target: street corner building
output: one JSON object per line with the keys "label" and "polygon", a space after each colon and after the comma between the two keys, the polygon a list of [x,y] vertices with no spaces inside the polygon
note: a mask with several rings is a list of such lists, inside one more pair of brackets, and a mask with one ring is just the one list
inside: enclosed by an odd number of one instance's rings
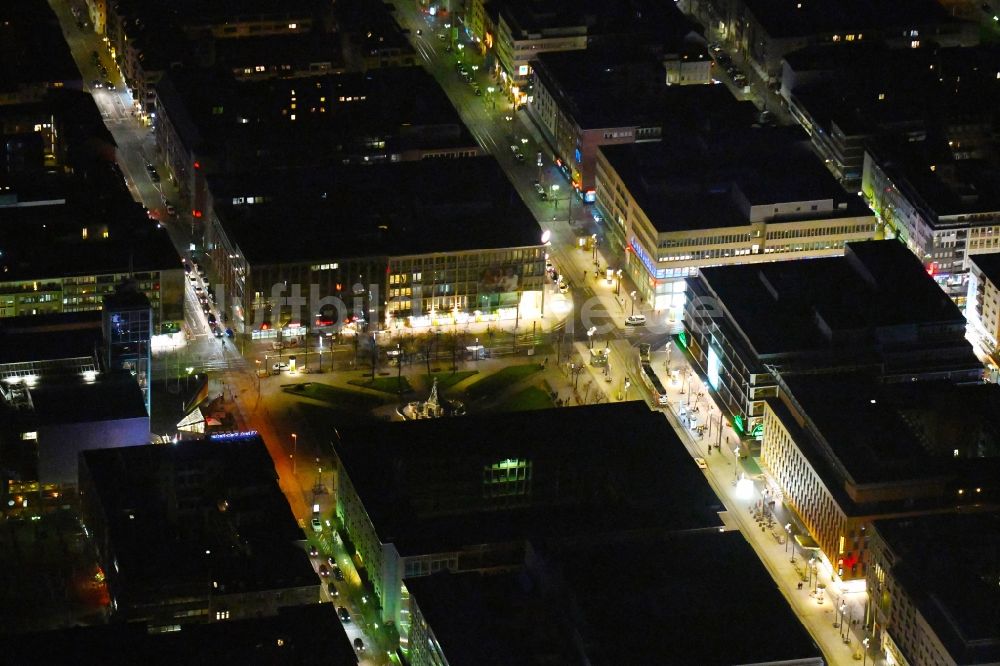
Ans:
{"label": "street corner building", "polygon": [[501,414],[378,425],[364,429],[341,429],[332,442],[338,476],[337,513],[356,552],[355,561],[365,570],[381,604],[383,619],[396,623],[405,646],[411,627],[406,580],[442,571],[509,571],[523,567],[529,542],[541,540],[560,543],[613,542],[619,536],[722,529],[724,509],[662,415],[651,411],[642,403],[635,401],[567,409],[539,410],[516,415]]}
{"label": "street corner building", "polygon": [[85,451],[80,456],[80,489],[83,520],[93,536],[111,598],[112,615],[124,622],[144,622],[151,633],[177,631],[181,626],[275,615],[283,607],[317,603],[320,585],[302,544],[305,537],[277,483],[277,472],[260,436],[250,435],[219,435],[167,445],[154,445]]}

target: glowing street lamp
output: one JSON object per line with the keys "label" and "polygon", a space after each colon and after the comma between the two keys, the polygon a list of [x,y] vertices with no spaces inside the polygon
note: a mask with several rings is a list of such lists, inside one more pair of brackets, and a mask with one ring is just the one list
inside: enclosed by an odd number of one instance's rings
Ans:
{"label": "glowing street lamp", "polygon": [[293,471],[293,475],[296,474],[297,442],[297,434],[292,432],[291,436],[293,443],[293,452],[290,457],[292,461]]}

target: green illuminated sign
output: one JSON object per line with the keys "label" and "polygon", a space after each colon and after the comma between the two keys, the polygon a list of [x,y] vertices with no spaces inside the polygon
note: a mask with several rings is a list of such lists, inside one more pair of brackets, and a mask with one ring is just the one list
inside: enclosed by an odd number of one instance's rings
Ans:
{"label": "green illuminated sign", "polygon": [[677,341],[682,347],[687,348],[688,344],[687,334],[686,331],[681,331],[677,336]]}
{"label": "green illuminated sign", "polygon": [[750,433],[751,436],[758,439],[762,437],[763,427],[763,423],[759,423],[755,425]]}
{"label": "green illuminated sign", "polygon": [[744,433],[744,427],[745,427],[743,418],[740,414],[733,417],[733,425],[734,429],[740,433]]}

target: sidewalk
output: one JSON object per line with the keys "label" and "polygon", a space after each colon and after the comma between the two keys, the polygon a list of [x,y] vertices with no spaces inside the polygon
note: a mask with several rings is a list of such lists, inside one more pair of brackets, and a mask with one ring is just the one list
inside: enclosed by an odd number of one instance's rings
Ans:
{"label": "sidewalk", "polygon": [[[852,664],[858,654],[866,601],[866,593],[842,593],[828,572],[820,570],[812,576],[808,570],[809,553],[800,550],[794,540],[789,540],[784,526],[791,523],[793,534],[807,534],[792,511],[783,505],[778,487],[739,444],[740,438],[712,400],[711,393],[681,352],[661,350],[652,352],[652,365],[663,379],[664,370],[669,368],[667,380],[663,382],[669,398],[669,418],[682,441],[692,454],[705,459],[707,480],[728,509],[723,518],[726,525],[743,533],[759,555],[792,608],[821,649],[830,664]],[[841,601],[847,626],[839,625]],[[868,657],[874,661],[875,649],[874,641]],[[677,381],[670,381],[673,370],[677,370]],[[750,479],[750,485],[737,483],[741,479]],[[698,426],[704,426],[703,434],[698,433]]]}

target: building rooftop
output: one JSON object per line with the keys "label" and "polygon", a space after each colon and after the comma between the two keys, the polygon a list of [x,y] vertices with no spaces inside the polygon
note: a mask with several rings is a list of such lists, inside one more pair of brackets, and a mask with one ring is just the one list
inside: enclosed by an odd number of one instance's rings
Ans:
{"label": "building rooftop", "polygon": [[579,662],[580,656],[565,629],[558,621],[551,603],[545,599],[526,572],[495,574],[466,573],[454,574],[444,569],[441,573],[404,580],[412,600],[416,603],[450,666],[503,666],[516,663],[525,666],[541,666],[545,664],[562,664],[567,666]]}
{"label": "building rooftop", "polygon": [[[926,273],[917,258],[899,241],[869,241],[848,244],[843,257],[702,268],[701,276],[759,358],[820,352],[850,352],[856,358],[870,351],[890,352],[906,347],[889,341],[891,329],[938,325],[964,330],[964,318],[957,307]],[[963,346],[961,340],[948,338],[949,349]],[[921,341],[914,331],[912,340],[930,346],[934,340]]]}
{"label": "building rooftop", "polygon": [[0,4],[0,97],[19,91],[26,87],[48,87],[54,85],[81,88],[82,76],[73,59],[55,14],[45,0],[21,0]]}
{"label": "building rooftop", "polygon": [[1000,287],[1000,252],[995,253],[981,254],[973,254],[968,257],[969,261],[974,264],[985,277],[992,282],[995,287]]}
{"label": "building rooftop", "polygon": [[[668,123],[672,115],[683,115],[684,110],[693,115],[696,107],[703,118],[714,109],[710,106],[699,108],[706,94],[690,91],[685,87],[667,87],[664,68],[658,57],[644,49],[617,46],[613,48],[589,48],[585,50],[544,52],[538,55],[534,65],[536,76],[555,99],[557,105],[584,130],[637,126],[660,126]],[[704,45],[700,45],[689,57],[709,59]],[[719,93],[725,92],[729,102],[733,97],[720,86]],[[691,86],[700,89],[705,86]]]}
{"label": "building rooftop", "polygon": [[701,28],[670,3],[661,3],[654,0],[633,0],[627,3],[610,3],[599,0],[506,0],[499,7],[516,39],[526,39],[528,34],[557,33],[561,30],[570,30],[572,34],[588,34],[588,42],[593,43],[593,38],[615,40],[634,45],[640,43],[652,46],[675,45],[677,41],[691,34],[701,34]]}
{"label": "building rooftop", "polygon": [[[519,542],[542,535],[556,539],[634,530],[687,530],[719,526],[720,503],[662,415],[648,410],[644,403],[635,401],[564,409],[537,410],[516,415],[499,414],[376,425],[362,430],[343,431],[334,447],[382,542],[393,543],[402,555],[443,551],[469,544]],[[528,475],[528,481],[517,479],[516,474]]]}
{"label": "building rooftop", "polygon": [[[870,376],[849,374],[826,374],[822,375],[794,375],[782,377],[792,396],[829,446],[838,462],[838,471],[844,471],[857,484],[910,479],[947,477],[954,473],[950,465],[951,453],[935,456],[931,448],[934,444],[923,440],[912,426],[903,400],[908,384],[881,384]],[[942,395],[949,390],[950,385],[942,382],[933,384]],[[818,449],[808,456],[812,461],[824,457]],[[831,486],[844,485],[841,477],[827,484]]]}
{"label": "building rooftop", "polygon": [[112,666],[131,666],[137,663],[155,666],[226,664],[267,664],[271,666],[355,666],[359,659],[340,623],[332,604],[311,604],[303,606],[281,607],[274,616],[200,624],[183,625],[181,630],[163,633],[149,633],[143,623],[116,623],[19,635],[0,640],[8,664],[46,663],[65,664],[74,655],[87,655],[87,661]]}
{"label": "building rooftop", "polygon": [[34,412],[40,425],[51,426],[61,424],[72,424],[148,417],[144,397],[135,378],[128,372],[99,372],[92,381],[81,376],[42,378],[30,390]]}
{"label": "building rooftop", "polygon": [[401,67],[309,77],[255,81],[236,81],[228,71],[186,68],[171,70],[157,86],[157,96],[184,146],[202,160],[202,168],[211,173],[234,173],[258,168],[329,165],[352,161],[389,161],[392,155],[410,150],[476,146],[443,90],[431,76],[420,67]]}
{"label": "building rooftop", "polygon": [[[335,257],[401,255],[541,245],[541,231],[533,216],[492,156],[471,158],[424,160],[385,165],[347,166],[320,170],[268,171],[211,180],[210,187],[216,195],[215,210],[229,238],[240,248],[251,263],[297,262]],[[231,204],[236,196],[265,196],[265,204]],[[275,237],[274,229],[280,227],[284,238],[309,238],[309,243],[286,243]]]}
{"label": "building rooftop", "polygon": [[999,512],[932,515],[909,518],[878,520],[873,525],[896,557],[892,572],[899,585],[911,599],[955,662],[962,664],[994,663],[1000,660],[1000,513]]}
{"label": "building rooftop", "polygon": [[263,441],[256,435],[237,437],[213,437],[170,445],[153,445],[85,451],[81,456],[81,487],[86,473],[96,494],[105,519],[110,546],[119,567],[116,573],[119,602],[138,605],[177,595],[206,596],[213,589],[228,594],[318,585],[307,555],[297,542],[305,539],[277,483],[277,474]]}
{"label": "building rooftop", "polygon": [[18,195],[21,185],[11,185],[16,202],[6,206],[0,201],[0,282],[54,279],[62,277],[151,271],[180,268],[180,260],[164,228],[157,228],[157,223],[149,218],[141,206],[130,199],[122,184],[116,185],[121,191],[93,188],[111,186],[105,181],[66,176],[47,175],[42,178],[56,182],[61,199],[51,200],[51,205],[36,205]]}
{"label": "building rooftop", "polygon": [[803,37],[857,31],[887,30],[897,27],[920,27],[930,24],[956,22],[935,0],[913,0],[902,5],[894,0],[839,0],[835,2],[805,2],[789,3],[778,0],[744,0],[746,7],[771,37]]}
{"label": "building rooftop", "polygon": [[[660,233],[749,225],[751,218],[748,206],[767,206],[789,202],[830,201],[828,210],[796,212],[793,219],[819,219],[870,215],[870,211],[856,195],[846,193],[812,151],[805,133],[798,127],[755,127],[748,125],[669,136],[658,142],[604,146],[599,149]],[[683,87],[678,94],[686,94],[689,90]]]}
{"label": "building rooftop", "polygon": [[[1000,206],[1000,152],[997,145],[985,143],[973,147],[971,152],[958,154],[949,144],[954,142],[939,132],[929,132],[922,142],[911,142],[902,137],[881,139],[868,147],[875,160],[903,193],[924,213],[924,217],[931,226],[947,226],[955,223],[955,216],[959,216],[957,221],[964,225],[992,225]],[[978,222],[972,215],[985,214]],[[874,193],[877,202],[879,195]]]}
{"label": "building rooftop", "polygon": [[65,359],[96,358],[103,342],[101,311],[89,311],[76,313],[63,313],[4,318],[0,319],[0,364],[61,360]]}
{"label": "building rooftop", "polygon": [[[823,657],[739,531],[709,531],[551,548],[543,544],[534,551],[539,564],[529,563],[527,571],[500,575],[444,574],[405,580],[408,589],[434,635],[447,662],[455,666],[514,663],[539,666],[552,663],[579,664],[665,663],[715,665],[759,663],[821,663]],[[650,640],[650,627],[662,627],[667,633],[667,640]],[[634,614],[612,611],[622,606],[636,610],[644,619],[636,623]],[[719,627],[726,627],[726,641],[714,640]],[[781,635],[782,640],[760,640],[763,634]],[[504,655],[496,661],[483,660],[483,655]]]}
{"label": "building rooftop", "polygon": [[[244,76],[252,78],[262,78],[275,75],[283,77],[296,76],[317,68],[321,72],[342,70],[344,66],[341,37],[338,33],[311,32],[307,34],[289,34],[243,37],[236,39],[216,39],[212,45],[216,63]],[[264,67],[266,72],[258,72],[257,67]]]}

